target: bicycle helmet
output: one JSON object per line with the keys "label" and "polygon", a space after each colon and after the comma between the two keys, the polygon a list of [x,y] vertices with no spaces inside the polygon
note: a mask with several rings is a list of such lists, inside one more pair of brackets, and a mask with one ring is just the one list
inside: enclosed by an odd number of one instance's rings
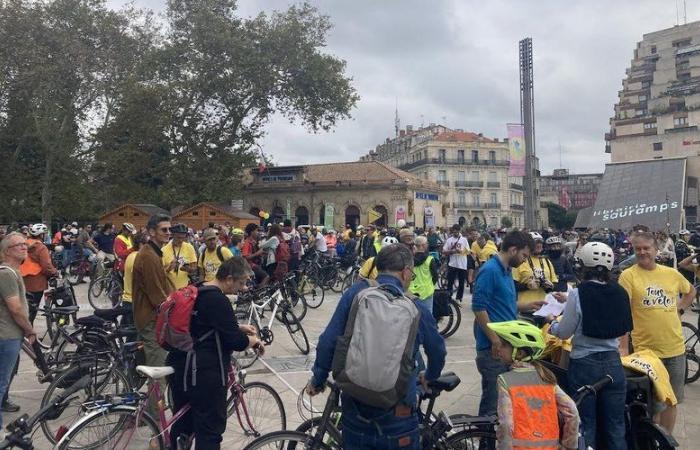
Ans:
{"label": "bicycle helmet", "polygon": [[137,232],[136,228],[133,224],[126,222],[128,223],[123,223],[123,228],[124,228],[131,233],[134,234]]}
{"label": "bicycle helmet", "polygon": [[553,236],[551,237],[550,237],[545,241],[546,245],[555,245],[559,244],[559,245],[563,244],[563,241],[561,237],[557,236]]}
{"label": "bicycle helmet", "polygon": [[238,228],[234,228],[231,232],[232,235],[237,236],[242,236],[244,235],[244,231],[242,229]]}
{"label": "bicycle helmet", "polygon": [[381,243],[381,248],[383,248],[393,244],[397,244],[399,242],[398,241],[395,237],[391,236],[387,236],[385,237],[384,237]]}
{"label": "bicycle helmet", "polygon": [[30,235],[35,236],[39,236],[46,233],[48,231],[48,227],[42,223],[32,224],[29,230]]}
{"label": "bicycle helmet", "polygon": [[521,320],[514,320],[505,322],[494,322],[488,323],[488,327],[513,347],[513,358],[515,361],[518,349],[529,349],[531,354],[519,359],[522,361],[529,361],[539,358],[545,347],[545,343],[542,331],[534,325]]}
{"label": "bicycle helmet", "polygon": [[578,264],[584,267],[593,268],[600,267],[604,267],[609,270],[612,270],[614,262],[614,254],[612,249],[606,244],[599,242],[590,242],[581,247],[576,258]]}
{"label": "bicycle helmet", "polygon": [[535,232],[530,232],[530,235],[534,241],[544,241],[543,237],[539,233]]}

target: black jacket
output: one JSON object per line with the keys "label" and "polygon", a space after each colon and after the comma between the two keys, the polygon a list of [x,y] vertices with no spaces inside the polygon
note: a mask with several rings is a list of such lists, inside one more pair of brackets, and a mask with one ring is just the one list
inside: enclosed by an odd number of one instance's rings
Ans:
{"label": "black jacket", "polygon": [[550,255],[550,260],[554,267],[558,280],[554,287],[554,291],[565,292],[568,290],[567,283],[576,281],[576,278],[572,264],[567,257],[563,255],[553,258]]}

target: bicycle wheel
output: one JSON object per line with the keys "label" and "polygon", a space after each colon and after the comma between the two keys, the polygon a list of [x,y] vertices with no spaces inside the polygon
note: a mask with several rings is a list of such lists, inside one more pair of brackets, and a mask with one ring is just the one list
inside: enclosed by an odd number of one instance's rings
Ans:
{"label": "bicycle wheel", "polygon": [[299,293],[304,299],[308,307],[315,309],[321,306],[324,300],[325,295],[325,291],[314,282],[309,279],[308,277],[304,277],[299,287]]}
{"label": "bicycle wheel", "polygon": [[698,355],[690,353],[686,353],[686,368],[685,383],[688,384],[695,382],[700,376],[700,358]]}
{"label": "bicycle wheel", "polygon": [[77,393],[57,418],[41,421],[41,427],[42,431],[51,444],[56,444],[59,437],[72,427],[84,414],[81,407],[82,403],[90,400],[99,395],[116,394],[131,391],[127,377],[109,361],[103,360],[98,360],[93,364],[79,363],[70,367],[55,378],[45,392],[41,402],[41,408],[45,407],[55,396],[71,386],[84,375],[91,374],[94,382],[86,389]]}
{"label": "bicycle wheel", "polygon": [[[232,354],[232,356],[235,361],[235,365],[240,369],[245,369],[250,367],[257,361],[258,357],[258,353],[251,349],[247,349],[239,352],[235,350]],[[256,328],[257,332],[257,336],[260,337],[260,329],[259,325],[253,317],[250,323]]]}
{"label": "bicycle wheel", "polygon": [[75,285],[79,283],[84,275],[84,270],[82,266],[82,261],[72,261],[66,269],[66,279],[71,285]]}
{"label": "bicycle wheel", "polygon": [[449,309],[450,311],[448,315],[440,318],[437,320],[438,330],[441,335],[445,338],[452,336],[457,330],[461,323],[461,311],[457,302],[453,300],[450,300],[449,305]]}
{"label": "bicycle wheel", "polygon": [[120,405],[108,409],[95,411],[83,419],[67,432],[56,448],[60,450],[95,449],[143,449],[154,450],[167,448],[157,422],[145,411],[138,413],[138,409],[134,406]]}
{"label": "bicycle wheel", "polygon": [[698,343],[700,339],[700,335],[696,326],[690,323],[686,322],[682,322],[682,331],[685,345],[686,349],[686,353],[698,354],[700,350],[698,347]]}
{"label": "bicycle wheel", "polygon": [[[308,307],[305,298],[299,294],[296,282],[292,279],[286,281],[284,286],[281,291],[285,300],[286,300],[297,317],[300,321],[303,320],[306,315]],[[278,312],[277,320],[281,320],[281,317]]]}
{"label": "bicycle wheel", "polygon": [[57,321],[65,320],[65,316],[54,317],[54,315],[46,311],[45,314],[46,330],[40,335],[42,336],[37,336],[37,341],[42,348],[47,350],[53,348],[51,347],[57,344],[54,341],[54,337],[58,331],[58,326]]}
{"label": "bicycle wheel", "polygon": [[113,306],[109,295],[110,283],[110,275],[105,275],[91,280],[88,289],[88,300],[91,306],[95,309],[111,309]]}
{"label": "bicycle wheel", "polygon": [[642,421],[633,426],[632,433],[635,444],[635,448],[638,450],[674,450],[676,447],[669,442],[669,440],[665,434],[651,423],[646,421]]}
{"label": "bicycle wheel", "polygon": [[312,436],[300,432],[290,431],[276,431],[260,437],[256,439],[245,447],[244,450],[268,449],[283,450],[310,449],[321,449],[326,450],[337,449],[341,449],[342,445],[332,447],[324,443],[318,443],[312,446],[311,445]]}
{"label": "bicycle wheel", "polygon": [[290,309],[284,309],[283,314],[282,321],[287,329],[294,343],[298,348],[302,354],[307,355],[310,350],[309,342],[304,329],[301,323]]}
{"label": "bicycle wheel", "polygon": [[246,442],[271,432],[286,429],[286,415],[283,403],[278,393],[270,386],[261,382],[251,382],[243,385],[241,395],[233,395],[229,398],[227,409],[230,424],[227,428],[227,432],[222,443],[222,448],[232,448],[237,442]]}
{"label": "bicycle wheel", "polygon": [[475,450],[495,450],[497,441],[495,432],[475,429],[474,429],[460,431],[450,436],[445,439],[446,449]]}

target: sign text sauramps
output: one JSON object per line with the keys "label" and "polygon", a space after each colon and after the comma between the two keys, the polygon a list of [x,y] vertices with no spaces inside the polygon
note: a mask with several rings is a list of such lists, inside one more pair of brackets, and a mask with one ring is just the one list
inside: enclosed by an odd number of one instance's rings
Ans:
{"label": "sign text sauramps", "polygon": [[655,213],[662,213],[670,209],[676,209],[680,206],[678,201],[668,202],[669,203],[652,204],[648,205],[644,203],[638,204],[612,209],[595,210],[593,213],[593,217],[602,216],[602,221],[614,220],[620,218],[637,215],[638,216]]}

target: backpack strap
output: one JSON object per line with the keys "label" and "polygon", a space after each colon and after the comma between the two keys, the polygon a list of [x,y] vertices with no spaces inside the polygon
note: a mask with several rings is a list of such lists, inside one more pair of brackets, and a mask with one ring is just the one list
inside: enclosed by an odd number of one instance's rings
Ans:
{"label": "backpack strap", "polygon": [[216,252],[219,259],[222,263],[224,262],[223,251],[222,253],[222,248],[220,245],[216,247]]}
{"label": "backpack strap", "polygon": [[15,270],[8,266],[4,265],[0,265],[0,269],[6,269],[10,271],[15,277],[15,279],[19,281],[19,278]]}

